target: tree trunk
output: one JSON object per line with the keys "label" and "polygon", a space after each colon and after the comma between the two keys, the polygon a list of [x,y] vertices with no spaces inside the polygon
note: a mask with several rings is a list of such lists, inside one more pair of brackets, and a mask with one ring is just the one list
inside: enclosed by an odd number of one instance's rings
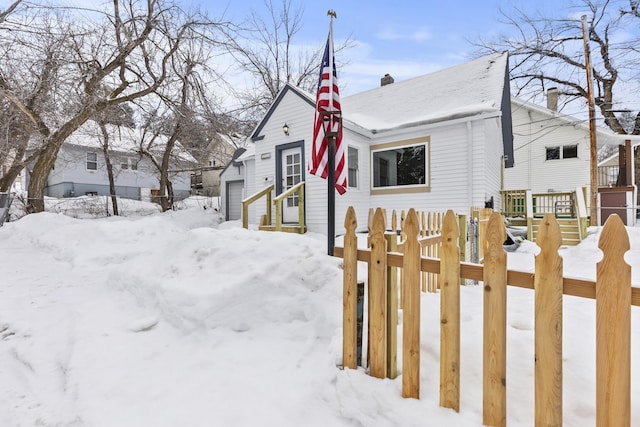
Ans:
{"label": "tree trunk", "polygon": [[113,165],[112,165],[109,153],[109,136],[105,126],[102,122],[99,124],[103,137],[103,142],[102,147],[105,160],[105,164],[107,172],[109,184],[110,194],[112,204],[113,212],[114,216],[119,216],[116,191],[115,185],[115,181],[113,171]]}
{"label": "tree trunk", "polygon": [[[29,160],[25,161],[24,157],[29,140],[31,130],[25,125],[19,121],[17,121],[9,137],[13,139],[14,143],[12,144],[15,148],[15,152],[12,154],[13,158],[10,167],[2,177],[0,177],[0,192],[5,192],[9,191],[13,183]],[[5,159],[8,157],[4,156],[0,160]]]}
{"label": "tree trunk", "polygon": [[171,182],[169,180],[169,172],[171,153],[175,144],[176,136],[179,132],[179,125],[177,125],[172,136],[168,140],[163,155],[160,171],[160,183],[161,207],[163,212],[164,212],[172,208],[173,204],[173,190]]}
{"label": "tree trunk", "polygon": [[28,187],[28,198],[26,208],[27,213],[33,213],[44,212],[45,208],[44,199],[44,195],[47,184],[49,174],[54,164],[62,142],[62,141],[48,144],[39,156],[31,172]]}
{"label": "tree trunk", "polygon": [[22,162],[14,160],[10,167],[2,177],[0,177],[0,192],[8,192],[16,178],[17,178],[24,167]]}
{"label": "tree trunk", "polygon": [[171,181],[167,179],[166,186],[167,184],[167,199],[168,209],[172,208],[173,207],[174,199],[174,193],[172,183]]}

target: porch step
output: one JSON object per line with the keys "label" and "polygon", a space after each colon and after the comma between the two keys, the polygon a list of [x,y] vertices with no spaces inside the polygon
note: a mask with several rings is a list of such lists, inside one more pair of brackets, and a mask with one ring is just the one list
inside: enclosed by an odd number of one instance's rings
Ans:
{"label": "porch step", "polygon": [[[578,219],[574,218],[564,219],[566,218],[557,218],[559,224],[562,236],[562,244],[568,246],[575,246],[579,244],[581,240],[580,237],[580,223]],[[532,236],[531,240],[535,242],[537,238],[539,228],[542,218],[533,218],[532,223]]]}
{"label": "porch step", "polygon": [[[283,232],[302,234],[306,233],[306,226],[301,227],[298,225],[283,225],[280,231]],[[260,225],[258,230],[267,231],[277,231],[275,225]]]}

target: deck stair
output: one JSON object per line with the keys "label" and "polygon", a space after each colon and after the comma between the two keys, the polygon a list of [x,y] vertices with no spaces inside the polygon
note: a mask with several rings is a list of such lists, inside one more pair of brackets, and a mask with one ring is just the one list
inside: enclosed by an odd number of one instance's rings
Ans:
{"label": "deck stair", "polygon": [[[261,216],[258,226],[259,230],[266,231],[275,231],[302,234],[306,233],[307,229],[305,222],[305,182],[303,181],[282,192],[280,195],[274,197],[274,185],[268,186],[242,201],[242,220],[243,228],[248,228],[249,205],[264,197],[266,201],[265,210],[266,214]],[[283,207],[283,203],[294,194],[297,195],[296,202],[298,213],[298,223],[284,223]],[[275,208],[275,224],[272,220],[272,208]]]}
{"label": "deck stair", "polygon": [[540,225],[543,220],[544,215],[550,214],[554,215],[560,226],[562,237],[562,246],[574,246],[579,244],[586,235],[588,220],[585,198],[586,188],[577,188],[573,191],[561,192],[533,193],[528,190],[502,190],[502,213],[508,220],[510,225],[517,226],[527,225],[527,239],[535,243]]}
{"label": "deck stair", "polygon": [[[557,218],[560,228],[562,236],[562,245],[569,246],[575,246],[579,244],[581,240],[580,235],[580,221],[576,218]],[[543,218],[536,217],[532,219],[531,226],[531,240],[536,243],[539,228]]]}

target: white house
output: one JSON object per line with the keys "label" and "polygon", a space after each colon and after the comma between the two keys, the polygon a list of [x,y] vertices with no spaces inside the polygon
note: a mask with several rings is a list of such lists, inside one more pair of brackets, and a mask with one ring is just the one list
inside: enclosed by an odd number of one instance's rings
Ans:
{"label": "white house", "polygon": [[[94,122],[89,121],[69,137],[62,146],[48,179],[45,195],[58,198],[88,195],[110,195],[104,152],[102,148],[103,140],[102,133]],[[109,155],[113,168],[117,196],[138,200],[151,201],[151,195],[158,191],[159,183],[159,172],[148,157],[138,153],[142,149],[159,157],[168,139],[164,136],[152,137],[137,129],[108,125],[109,145]],[[190,170],[196,166],[196,160],[178,144],[173,151],[170,169],[170,180],[173,186],[175,199],[180,200],[190,195]]]}
{"label": "white house", "polygon": [[[341,234],[347,206],[354,206],[359,222],[358,229],[365,229],[369,208],[436,210],[452,209],[458,213],[468,214],[470,207],[493,202],[499,210],[501,181],[504,166],[511,167],[513,162],[510,96],[508,80],[508,55],[504,53],[485,57],[457,66],[401,82],[395,82],[386,75],[380,87],[342,98],[343,128],[343,143],[347,146],[348,186],[346,194],[336,197],[336,232]],[[315,97],[287,84],[249,138],[255,144],[234,161],[221,175],[222,203],[227,218],[236,218],[239,183],[243,199],[272,184],[279,195],[296,182],[305,181],[306,224],[309,231],[327,233],[327,181],[308,173],[310,163],[315,103]],[[284,222],[297,222],[297,199],[291,196],[284,205]],[[256,224],[265,212],[265,202],[256,202],[249,209],[249,222]]]}
{"label": "white house", "polygon": [[[586,195],[590,194],[591,170],[591,140],[588,120],[576,118],[559,112],[554,109],[556,95],[552,89],[547,95],[551,100],[547,108],[514,98],[512,100],[514,167],[504,170],[504,190],[529,190],[533,193],[573,192],[578,188],[585,188]],[[606,206],[616,190],[602,188],[614,186],[611,181],[617,180],[617,176],[600,179],[598,201],[600,223],[609,215],[601,209],[611,209]],[[596,132],[596,150],[606,145],[625,145],[625,139],[638,138],[633,136],[616,134],[609,130],[597,127]],[[630,182],[624,193],[625,204],[632,208],[637,192],[634,183]],[[631,226],[634,222],[635,215],[624,215],[624,221]],[[591,197],[586,197],[585,202],[589,205]],[[607,164],[611,164],[611,158]]]}
{"label": "white house", "polygon": [[[567,115],[545,107],[518,99],[512,97],[514,167],[504,171],[504,190],[530,190],[535,193],[572,191],[579,187],[590,187],[590,133],[588,121]],[[598,149],[607,144],[612,144],[617,140],[615,135],[607,129],[597,128],[596,138]]]}

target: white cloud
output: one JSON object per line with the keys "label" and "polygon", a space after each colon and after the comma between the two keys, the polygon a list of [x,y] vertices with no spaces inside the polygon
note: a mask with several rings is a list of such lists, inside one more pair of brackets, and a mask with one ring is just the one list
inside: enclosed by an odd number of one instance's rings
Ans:
{"label": "white cloud", "polygon": [[433,34],[425,28],[421,28],[416,30],[412,32],[404,33],[406,32],[400,32],[394,29],[385,29],[380,32],[376,34],[377,38],[384,40],[407,40],[417,42],[422,42],[431,39]]}

